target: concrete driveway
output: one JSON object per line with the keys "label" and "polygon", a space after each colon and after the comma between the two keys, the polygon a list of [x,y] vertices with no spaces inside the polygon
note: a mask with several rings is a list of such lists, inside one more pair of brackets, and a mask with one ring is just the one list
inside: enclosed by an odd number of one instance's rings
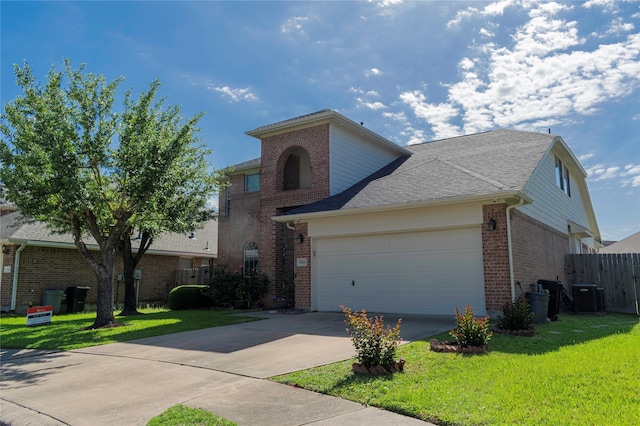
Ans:
{"label": "concrete driveway", "polygon": [[[40,424],[99,425],[105,424],[144,425],[151,418],[178,403],[203,408],[235,421],[240,425],[365,424],[425,424],[417,420],[336,398],[262,380],[268,377],[348,359],[354,355],[354,350],[345,330],[344,315],[340,313],[308,313],[297,315],[269,314],[261,312],[252,315],[268,317],[266,320],[200,330],[62,352],[18,351],[3,350],[1,354],[2,367],[0,421],[14,425]],[[401,337],[406,341],[420,339],[454,327],[454,318],[405,315],[401,327]],[[395,324],[396,317],[385,314],[385,324]]]}

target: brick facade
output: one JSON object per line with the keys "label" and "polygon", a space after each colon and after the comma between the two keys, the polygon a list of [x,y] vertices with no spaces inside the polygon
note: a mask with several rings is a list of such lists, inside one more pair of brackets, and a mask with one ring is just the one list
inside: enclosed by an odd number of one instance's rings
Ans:
{"label": "brick facade", "polygon": [[[516,298],[529,290],[529,285],[540,279],[554,280],[559,279],[563,282],[567,282],[565,267],[565,255],[570,252],[568,236],[512,208],[510,213],[515,290]],[[485,224],[482,229],[485,290],[486,307],[487,311],[500,311],[504,303],[511,300],[511,291],[506,220],[506,204],[493,204],[483,206],[483,223],[486,224],[492,217],[496,222],[496,231],[489,231]]]}
{"label": "brick facade", "polygon": [[[294,266],[296,257],[306,257],[310,265],[308,240],[306,236],[306,227],[304,234],[305,242],[300,245],[293,241],[300,232],[291,230],[284,224],[273,221],[272,217],[279,215],[292,208],[311,203],[329,196],[329,123],[262,138],[261,146],[260,193],[245,193],[244,186],[245,174],[231,174],[231,197],[229,215],[220,217],[219,224],[219,252],[218,263],[237,269],[243,265],[243,245],[249,241],[258,241],[258,246],[260,271],[268,275],[271,282],[270,295],[281,295],[286,281],[295,275],[296,292],[295,303],[298,308],[310,308],[310,274],[301,271]],[[285,189],[285,165],[291,154],[302,151],[308,154],[310,162],[311,186],[292,189]],[[220,211],[226,212],[226,201],[221,198]],[[308,250],[305,255],[301,250]]]}
{"label": "brick facade", "polygon": [[[22,310],[31,303],[38,306],[42,301],[42,292],[46,289],[64,289],[70,286],[87,286],[91,288],[88,292],[86,302],[90,306],[97,302],[96,276],[89,265],[76,249],[28,246],[20,253],[19,279],[16,296],[16,309]],[[140,303],[166,302],[168,293],[175,285],[175,272],[179,267],[179,257],[145,254],[138,265],[142,272],[138,298]],[[11,266],[11,273],[2,273],[2,282],[0,296],[0,305],[8,308],[11,304],[11,294],[13,283],[14,261],[18,246],[7,246],[9,254],[3,254],[3,266]],[[114,272],[114,301],[122,303],[124,296],[124,285],[115,283],[116,278],[123,270],[121,260],[117,260]],[[193,260],[198,264],[198,259]]]}

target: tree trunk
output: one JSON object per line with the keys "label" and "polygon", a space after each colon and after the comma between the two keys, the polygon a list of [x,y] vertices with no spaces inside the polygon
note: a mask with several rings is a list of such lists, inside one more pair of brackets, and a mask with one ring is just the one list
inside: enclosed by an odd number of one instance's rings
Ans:
{"label": "tree trunk", "polygon": [[124,286],[125,290],[124,295],[124,303],[123,310],[117,315],[121,316],[136,315],[140,314],[137,310],[137,302],[134,275],[135,268],[137,265],[136,259],[131,255],[130,243],[128,253],[125,244],[125,249],[123,253],[123,268]]}
{"label": "tree trunk", "polygon": [[98,289],[97,287],[97,313],[95,321],[91,328],[97,328],[120,325],[115,319],[113,312],[113,303],[112,299],[113,289],[113,260],[105,262],[104,256],[101,264],[97,265],[96,272]]}

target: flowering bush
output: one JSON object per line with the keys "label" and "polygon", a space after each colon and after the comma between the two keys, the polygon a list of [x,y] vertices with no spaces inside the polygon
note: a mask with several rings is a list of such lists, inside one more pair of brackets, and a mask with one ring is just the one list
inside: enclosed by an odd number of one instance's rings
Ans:
{"label": "flowering bush", "polygon": [[490,331],[489,318],[488,314],[485,318],[476,318],[469,304],[467,305],[464,313],[461,313],[456,306],[456,320],[457,328],[449,333],[455,340],[459,347],[464,348],[470,346],[484,346],[490,339],[493,333]]}
{"label": "flowering bush", "polygon": [[360,312],[352,312],[349,307],[340,306],[346,317],[347,331],[349,334],[356,350],[356,356],[360,364],[369,367],[380,365],[386,368],[392,366],[395,362],[395,353],[400,341],[400,328],[401,320],[400,318],[394,328],[384,326],[383,317],[368,318],[364,309]]}

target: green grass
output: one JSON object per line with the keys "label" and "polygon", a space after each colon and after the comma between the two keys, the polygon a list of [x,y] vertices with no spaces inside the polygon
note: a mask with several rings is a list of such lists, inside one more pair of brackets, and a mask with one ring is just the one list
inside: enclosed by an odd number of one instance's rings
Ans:
{"label": "green grass", "polygon": [[188,407],[180,404],[170,408],[164,412],[150,420],[146,426],[184,426],[189,425],[212,426],[235,426],[236,423],[223,418],[202,409]]}
{"label": "green grass", "polygon": [[[640,424],[640,325],[637,316],[610,314],[605,316],[561,315],[559,321],[536,326],[539,333],[532,338],[494,335],[489,343],[489,352],[482,355],[466,355],[430,352],[428,341],[418,341],[399,347],[398,356],[406,359],[405,372],[379,377],[356,375],[351,372],[351,360],[277,377],[272,380],[363,403],[443,425],[515,424],[528,425],[623,425]],[[450,340],[448,333],[434,336],[440,340]]]}
{"label": "green grass", "polygon": [[95,312],[54,315],[50,324],[26,327],[26,316],[8,316],[4,315],[0,317],[0,346],[4,349],[68,350],[91,346],[137,339],[180,332],[252,321],[257,318],[233,316],[231,310],[191,310],[173,311],[166,309],[151,308],[139,310],[144,315],[120,316],[115,318],[125,326],[99,329],[86,329],[95,321]]}

